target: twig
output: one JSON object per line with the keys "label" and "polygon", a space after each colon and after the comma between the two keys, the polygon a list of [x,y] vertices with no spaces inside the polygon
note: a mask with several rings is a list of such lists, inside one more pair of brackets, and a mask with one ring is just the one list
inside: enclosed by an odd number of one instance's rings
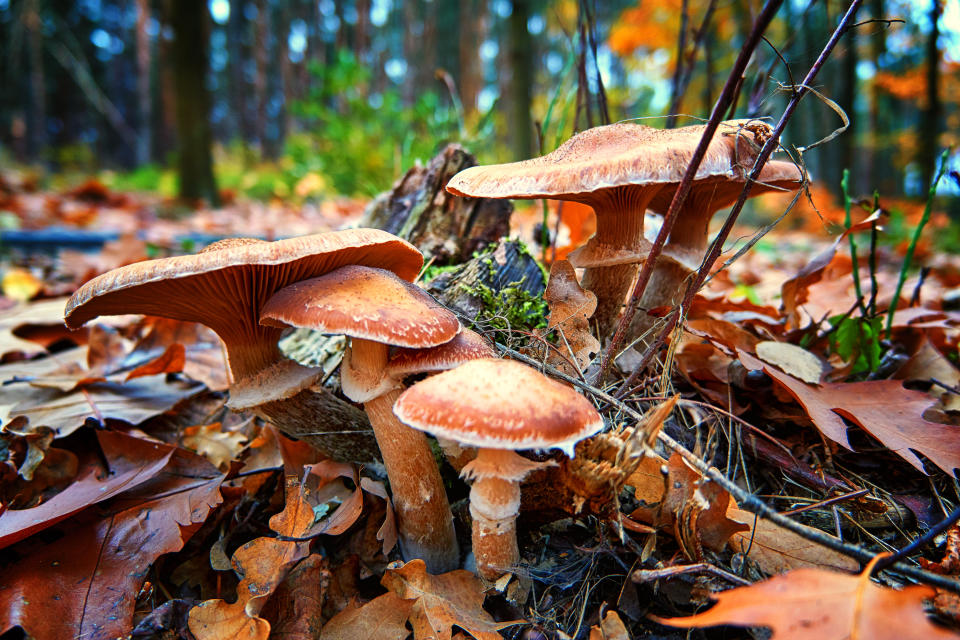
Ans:
{"label": "twig", "polygon": [[951,527],[960,519],[960,506],[949,514],[947,518],[927,531],[927,533],[915,540],[892,555],[879,561],[876,566],[879,568],[884,568],[914,553]]}
{"label": "twig", "polygon": [[694,564],[674,566],[661,569],[649,570],[636,570],[631,575],[631,580],[636,583],[644,583],[662,579],[671,578],[690,573],[708,573],[726,580],[734,584],[745,586],[752,584],[751,582],[706,562]]}
{"label": "twig", "polygon": [[[864,563],[871,561],[875,554],[855,544],[844,542],[819,530],[801,524],[783,515],[727,478],[716,469],[711,467],[681,444],[661,430],[656,436],[664,446],[682,456],[692,467],[727,491],[737,502],[739,507],[776,524],[804,538]],[[888,570],[921,582],[942,588],[955,593],[960,593],[960,581],[924,570],[902,562],[891,564]],[[567,375],[549,366],[543,366],[544,371],[575,386],[608,403],[634,420],[640,420],[644,417],[626,404],[590,384]],[[498,349],[512,358],[536,367],[541,367],[539,362],[504,345],[496,343]]]}
{"label": "twig", "polygon": [[618,323],[612,339],[603,355],[597,380],[602,383],[616,354],[620,350],[628,328],[636,312],[636,306],[647,285],[658,257],[677,219],[681,208],[692,186],[694,178],[725,112],[732,101],[739,80],[762,36],[784,0],[768,0],[753,26],[752,30],[742,48],[721,93],[716,102],[703,134],[665,215],[659,232],[640,271],[630,299]]}
{"label": "twig", "polygon": [[[770,155],[779,145],[779,140],[786,125],[802,98],[811,91],[810,86],[840,39],[849,28],[849,24],[863,0],[853,0],[840,22],[802,82],[799,89],[794,92],[779,121],[758,154],[753,167],[737,201],[730,211],[721,229],[710,246],[708,253],[692,282],[688,287],[680,306],[682,308],[689,308],[696,293],[700,288],[722,251],[722,247],[729,235],[748,197],[753,185]],[[647,269],[659,251],[662,235],[669,217],[669,211],[668,216],[644,266],[640,273],[633,295],[608,350],[616,346],[617,336],[624,332],[633,314],[635,301],[641,295],[647,283],[642,278],[649,279],[651,269]],[[680,192],[679,188],[670,207],[672,213]],[[664,331],[663,335],[665,340],[668,332]]]}
{"label": "twig", "polygon": [[832,505],[838,502],[844,501],[866,495],[870,489],[862,489],[860,490],[844,494],[820,501],[794,509],[788,511],[782,512],[782,515],[792,515],[814,509]]}

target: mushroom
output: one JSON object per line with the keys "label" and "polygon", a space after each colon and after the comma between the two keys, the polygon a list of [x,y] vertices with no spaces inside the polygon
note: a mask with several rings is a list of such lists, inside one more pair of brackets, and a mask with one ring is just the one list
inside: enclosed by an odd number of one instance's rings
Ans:
{"label": "mushroom", "polygon": [[[628,332],[628,339],[641,338],[654,323],[656,319],[646,312],[657,307],[671,306],[680,302],[686,289],[684,282],[693,272],[697,271],[705,255],[709,238],[709,224],[715,213],[730,206],[737,201],[745,185],[744,178],[712,177],[695,180],[679,212],[678,217],[652,273]],[[749,194],[751,198],[772,191],[794,191],[803,184],[803,173],[795,163],[783,161],[767,161]],[[661,189],[647,207],[657,213],[666,214],[679,183]]]}
{"label": "mushroom", "polygon": [[269,326],[307,328],[328,333],[343,334],[352,338],[341,366],[341,384],[345,395],[352,400],[363,404],[374,430],[392,491],[402,552],[405,558],[422,558],[432,573],[451,571],[459,565],[459,553],[450,509],[440,473],[426,437],[400,423],[392,413],[392,405],[401,392],[403,364],[398,364],[392,376],[388,371],[389,346],[424,349],[448,343],[462,330],[457,317],[418,287],[385,270],[359,266],[346,266],[319,277],[297,282],[279,291],[262,307],[261,322]]}
{"label": "mushroom", "polygon": [[[598,297],[598,306],[594,316],[602,336],[607,334],[618,316],[637,271],[637,265],[648,255],[650,243],[644,238],[644,212],[662,187],[680,181],[705,128],[702,124],[665,131],[628,122],[588,129],[574,136],[554,151],[544,156],[515,163],[473,167],[456,174],[447,185],[447,190],[457,195],[471,197],[571,200],[592,206],[597,216],[597,232],[585,245],[567,256],[573,266],[586,268],[582,285]],[[741,127],[748,121],[724,121],[710,144],[696,175],[697,180],[712,177],[742,177],[756,155],[748,141],[770,130],[766,125],[751,124],[750,130]]]}
{"label": "mushroom", "polygon": [[[378,454],[374,440],[365,434],[367,421],[363,413],[314,384],[322,370],[303,367],[283,357],[277,346],[282,330],[258,324],[261,306],[274,292],[295,281],[319,275],[348,264],[362,264],[385,268],[408,280],[415,278],[422,264],[422,256],[413,246],[390,234],[376,229],[355,229],[269,242],[246,238],[229,239],[213,243],[198,254],[140,262],[113,270],[90,280],[74,293],[65,307],[65,323],[75,329],[98,316],[136,313],[201,323],[214,330],[224,343],[233,380],[229,407],[236,409],[249,408],[291,436],[298,437],[338,460],[375,460]],[[346,431],[319,436],[312,433]]]}
{"label": "mushroom", "polygon": [[472,481],[470,497],[473,550],[479,575],[491,581],[519,562],[516,523],[520,502],[520,483],[531,471],[554,464],[531,461],[517,454],[515,450],[559,448],[572,457],[575,443],[600,431],[603,426],[602,418],[585,398],[570,388],[544,376],[532,368],[514,361],[499,359],[478,359],[421,381],[405,390],[394,405],[394,412],[400,421],[411,427],[478,448],[477,458],[464,467],[460,475]]}

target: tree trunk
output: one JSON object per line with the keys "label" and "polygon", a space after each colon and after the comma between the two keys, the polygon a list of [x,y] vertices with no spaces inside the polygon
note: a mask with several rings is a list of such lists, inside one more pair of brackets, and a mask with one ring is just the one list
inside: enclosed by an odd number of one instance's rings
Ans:
{"label": "tree trunk", "polygon": [[24,22],[28,32],[28,45],[30,64],[30,85],[31,107],[28,119],[28,133],[30,156],[35,160],[39,158],[47,145],[46,124],[46,92],[45,85],[46,81],[43,63],[43,41],[42,24],[39,12],[39,0],[29,0],[24,10]]}
{"label": "tree trunk", "polygon": [[139,117],[136,151],[136,165],[141,166],[147,164],[151,161],[152,153],[152,112],[151,89],[151,69],[150,42],[147,27],[150,15],[149,0],[137,0],[136,41],[137,85],[137,98]]}
{"label": "tree trunk", "polygon": [[244,75],[243,68],[246,55],[246,20],[244,16],[244,5],[247,3],[242,0],[232,0],[227,30],[229,89],[230,108],[234,131],[241,141],[248,142],[253,138],[252,128],[247,107],[247,99],[249,91]]}
{"label": "tree trunk", "polygon": [[926,104],[921,121],[919,155],[917,159],[921,172],[921,194],[925,194],[932,181],[936,169],[939,146],[940,120],[942,113],[939,66],[941,53],[938,47],[938,39],[940,34],[939,19],[942,13],[941,0],[932,0],[929,15],[931,27],[927,42],[926,53]]}
{"label": "tree trunk", "polygon": [[519,160],[530,158],[533,153],[533,123],[531,114],[534,73],[534,43],[527,26],[530,15],[530,0],[513,0],[513,9],[508,21],[510,53],[509,57],[511,70],[510,97],[511,112],[510,119],[510,137],[514,159]]}
{"label": "tree trunk", "polygon": [[270,20],[270,8],[267,0],[257,0],[257,21],[254,45],[256,64],[254,91],[257,103],[255,126],[255,134],[261,155],[265,155],[267,150],[267,105],[269,97],[267,78],[267,74]]}
{"label": "tree trunk", "polygon": [[479,50],[486,37],[487,29],[487,13],[486,0],[465,0],[461,3],[459,18],[460,25],[459,68],[459,93],[465,116],[470,117],[476,110],[478,97],[484,83],[483,72]]}
{"label": "tree trunk", "polygon": [[176,115],[179,150],[179,196],[186,200],[206,199],[214,206],[219,206],[219,197],[213,173],[211,148],[212,138],[209,117],[209,97],[205,81],[208,65],[207,50],[208,44],[207,5],[190,0],[172,0],[170,4],[171,19],[174,35],[172,51],[172,66],[176,91]]}
{"label": "tree trunk", "polygon": [[846,33],[844,38],[846,47],[842,54],[843,56],[838,62],[842,65],[839,74],[840,84],[837,95],[837,103],[846,113],[850,121],[848,128],[837,140],[838,170],[838,175],[830,177],[838,185],[842,177],[844,169],[849,169],[851,174],[851,180],[848,186],[852,198],[861,188],[861,172],[854,166],[857,118],[854,104],[857,80],[856,68],[858,63],[857,48],[857,30],[853,29]]}

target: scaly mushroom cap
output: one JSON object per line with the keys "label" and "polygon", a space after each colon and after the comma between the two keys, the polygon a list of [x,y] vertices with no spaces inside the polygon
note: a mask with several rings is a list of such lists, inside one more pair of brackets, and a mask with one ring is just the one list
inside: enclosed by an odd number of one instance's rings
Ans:
{"label": "scaly mushroom cap", "polygon": [[422,256],[417,249],[400,238],[376,229],[353,229],[269,242],[246,239],[233,239],[216,243],[199,254],[140,262],[113,270],[86,283],[68,301],[65,312],[66,325],[74,329],[98,316],[136,313],[201,323],[213,329],[226,344],[231,368],[237,378],[248,377],[276,362],[279,356],[276,344],[280,331],[259,324],[261,306],[275,292],[293,282],[313,277],[349,264],[362,264],[388,269],[404,279],[413,281],[422,265]]}
{"label": "scaly mushroom cap", "polygon": [[401,421],[411,427],[479,448],[508,449],[539,449],[560,448],[572,457],[575,443],[600,431],[603,427],[602,418],[586,398],[566,386],[548,378],[532,368],[514,361],[502,359],[478,359],[421,381],[405,391],[394,405],[394,412]]}
{"label": "scaly mushroom cap", "polygon": [[308,328],[328,333],[345,335],[395,346],[420,348],[433,347],[450,341],[460,332],[460,323],[453,313],[441,305],[422,289],[383,269],[352,265],[339,268],[322,276],[296,282],[275,293],[264,305],[261,314],[261,322],[267,326]]}
{"label": "scaly mushroom cap", "polygon": [[464,328],[455,338],[441,345],[427,349],[399,348],[389,360],[387,366],[387,374],[396,378],[422,373],[431,373],[449,370],[469,361],[482,358],[495,358],[497,353],[485,338],[472,330]]}
{"label": "scaly mushroom cap", "polygon": [[[455,175],[447,185],[447,190],[459,196],[497,198],[547,198],[578,201],[593,204],[604,190],[631,185],[641,186],[680,182],[706,126],[698,125],[666,130],[630,123],[618,123],[589,129],[572,137],[554,151],[542,157],[506,164],[471,167]],[[721,123],[697,172],[697,180],[715,176],[742,180],[756,153],[754,144],[771,130],[768,126],[757,121],[733,120]]]}

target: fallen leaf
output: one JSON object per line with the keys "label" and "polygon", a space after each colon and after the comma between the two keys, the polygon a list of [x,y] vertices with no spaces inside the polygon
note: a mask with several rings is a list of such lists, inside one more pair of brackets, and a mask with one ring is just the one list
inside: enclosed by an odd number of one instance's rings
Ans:
{"label": "fallen leaf", "polygon": [[782,386],[802,405],[817,428],[828,438],[852,450],[846,434],[848,427],[840,417],[849,419],[920,471],[926,474],[922,462],[911,450],[915,450],[925,455],[935,464],[948,473],[960,467],[960,428],[927,421],[921,416],[936,401],[926,393],[905,389],[899,380],[881,380],[850,383],[825,383],[817,386],[809,385],[741,351],[738,358],[750,370],[761,369]]}
{"label": "fallen leaf", "polygon": [[424,622],[438,640],[451,640],[454,626],[458,626],[478,640],[503,640],[497,630],[523,622],[519,621],[496,623],[483,608],[484,588],[480,579],[470,572],[463,570],[458,570],[435,576],[427,573],[424,561],[417,559],[395,568],[388,568],[380,583],[402,599],[414,601],[414,613],[419,611]]}
{"label": "fallen leaf", "polygon": [[145,376],[172,373],[177,373],[183,371],[186,359],[184,346],[178,343],[174,343],[169,346],[160,356],[135,368],[127,374],[126,379],[128,381],[132,379]]}
{"label": "fallen leaf", "polygon": [[[726,516],[731,500],[729,493],[688,465],[679,454],[674,453],[665,464],[668,475],[660,477],[663,488],[658,499],[644,500],[645,504],[630,514],[631,518],[654,526],[670,528],[687,557],[692,560],[703,560],[702,545],[715,551],[721,552],[734,532],[746,530],[748,526],[731,520]],[[656,492],[650,487],[648,491]]]}
{"label": "fallen leaf", "polygon": [[826,568],[850,571],[856,571],[860,565],[853,559],[807,539],[794,532],[762,518],[756,518],[753,513],[744,511],[731,504],[726,516],[736,522],[746,524],[750,529],[734,533],[729,542],[731,549],[736,552],[744,554],[766,574],[777,574],[801,568]]}
{"label": "fallen leaf", "polygon": [[31,271],[20,268],[11,268],[5,272],[0,283],[0,288],[2,288],[3,295],[19,302],[25,302],[35,297],[43,288],[43,282],[36,277]]}
{"label": "fallen leaf", "polygon": [[323,624],[321,612],[325,589],[330,577],[326,558],[318,554],[311,554],[299,562],[286,576],[275,591],[263,613],[264,617],[272,621],[270,639],[276,640],[281,638],[285,640],[316,640]]}
{"label": "fallen leaf", "polygon": [[[0,575],[0,634],[16,625],[22,627],[29,637],[60,639],[112,640],[130,633],[137,594],[149,568],[160,555],[179,550],[220,499],[219,489],[223,476],[200,456],[168,445],[159,444],[167,464],[161,471],[110,501],[105,508],[87,509],[69,521],[13,548],[17,561],[4,567]],[[117,441],[109,446],[132,450],[131,436],[102,432]]]}
{"label": "fallen leaf", "polygon": [[823,364],[815,355],[799,346],[784,342],[766,341],[761,341],[754,346],[757,357],[769,364],[775,365],[785,372],[810,384],[819,384],[825,370]]}
{"label": "fallen leaf", "polygon": [[63,311],[68,298],[57,298],[28,303],[24,303],[10,309],[0,312],[0,355],[18,352],[28,357],[45,352],[43,344],[19,337],[15,332],[26,325],[39,326],[54,328],[59,334],[65,337],[69,336],[71,332],[63,325]]}
{"label": "fallen leaf", "polygon": [[[243,578],[237,587],[237,598],[232,604],[220,599],[206,600],[190,610],[188,627],[198,640],[220,640],[224,638],[247,638],[251,640],[267,640],[271,630],[268,621],[258,616],[268,599],[293,565],[307,555],[308,542],[287,541],[269,537],[261,537],[242,545],[232,556],[233,569]],[[288,477],[285,510],[270,519],[270,528],[284,536],[301,537],[307,534],[314,520],[314,512],[302,497],[298,480]]]}
{"label": "fallen leaf", "polygon": [[361,638],[365,640],[403,640],[411,634],[405,626],[415,602],[402,599],[392,592],[388,592],[361,606],[354,600],[345,608],[328,621],[321,631],[319,640],[357,640]]}
{"label": "fallen leaf", "polygon": [[[600,350],[601,344],[590,332],[589,319],[596,310],[597,298],[592,292],[584,290],[577,279],[573,266],[566,260],[555,260],[551,267],[550,276],[544,295],[549,307],[548,329],[556,329],[558,336],[557,345],[558,353],[551,349],[546,361],[567,374],[575,375],[586,368]],[[571,365],[571,361],[576,363],[576,368]]]}
{"label": "fallen leaf", "polygon": [[695,628],[722,625],[770,627],[773,631],[772,640],[846,640],[850,638],[877,640],[900,640],[907,638],[945,639],[956,638],[954,634],[932,624],[923,609],[923,601],[934,596],[934,589],[923,585],[909,586],[900,591],[876,585],[868,579],[871,566],[861,576],[815,569],[799,569],[750,586],[736,588],[713,595],[717,602],[709,611],[686,618],[652,618],[663,624],[684,628]]}
{"label": "fallen leaf", "polygon": [[627,629],[617,613],[611,610],[607,612],[599,624],[592,627],[590,631],[589,640],[631,640],[630,635]]}
{"label": "fallen leaf", "polygon": [[9,510],[0,515],[0,548],[8,546],[73,515],[88,506],[101,502],[146,482],[167,465],[173,452],[173,448],[116,432],[101,431],[97,434],[111,473],[104,478],[99,477],[97,468],[89,467],[84,475],[50,500],[38,506],[27,509]]}
{"label": "fallen leaf", "polygon": [[[896,371],[893,377],[900,380],[916,380],[929,382],[933,379],[955,388],[960,387],[960,372],[931,342],[927,336],[923,335],[917,348],[907,361]],[[946,410],[960,410],[960,395],[945,390],[940,387],[932,387],[931,392],[940,394],[940,398]]]}
{"label": "fallen leaf", "polygon": [[221,423],[217,422],[207,425],[200,425],[188,427],[184,430],[183,446],[202,455],[220,469],[225,470],[229,463],[237,458],[244,447],[247,437],[241,433],[224,430]]}
{"label": "fallen leaf", "polygon": [[839,236],[830,247],[815,257],[807,264],[793,277],[785,281],[781,288],[782,309],[785,317],[793,328],[798,328],[800,324],[800,317],[799,308],[808,298],[810,286],[820,281],[823,277],[824,272],[833,259],[844,236]]}

